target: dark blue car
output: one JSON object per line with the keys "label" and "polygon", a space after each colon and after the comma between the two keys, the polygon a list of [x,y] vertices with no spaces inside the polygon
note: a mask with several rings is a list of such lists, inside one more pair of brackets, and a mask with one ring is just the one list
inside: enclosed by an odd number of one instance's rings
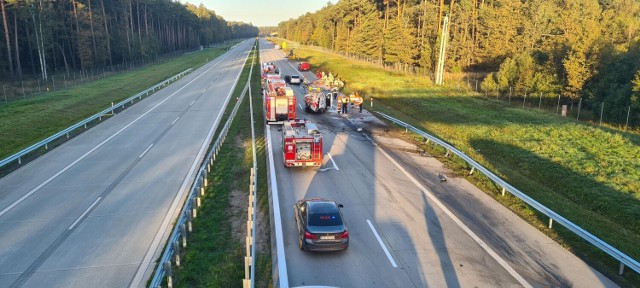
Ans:
{"label": "dark blue car", "polygon": [[349,243],[349,235],[347,227],[343,219],[341,211],[342,205],[332,200],[315,198],[313,199],[306,199],[300,200],[294,205],[295,216],[298,232],[298,242],[300,249],[310,251],[326,251],[347,250]]}

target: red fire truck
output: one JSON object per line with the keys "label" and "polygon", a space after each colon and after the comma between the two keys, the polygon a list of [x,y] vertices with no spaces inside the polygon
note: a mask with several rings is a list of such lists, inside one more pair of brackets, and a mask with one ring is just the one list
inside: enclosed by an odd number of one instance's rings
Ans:
{"label": "red fire truck", "polygon": [[305,120],[296,119],[283,122],[283,155],[285,167],[304,166],[313,166],[318,167],[322,165],[323,154],[322,149],[322,137],[316,125]]}
{"label": "red fire truck", "polygon": [[266,112],[266,120],[269,122],[277,122],[296,118],[296,99],[292,88],[286,86],[285,81],[280,79],[273,79],[267,78],[264,89],[263,89]]}

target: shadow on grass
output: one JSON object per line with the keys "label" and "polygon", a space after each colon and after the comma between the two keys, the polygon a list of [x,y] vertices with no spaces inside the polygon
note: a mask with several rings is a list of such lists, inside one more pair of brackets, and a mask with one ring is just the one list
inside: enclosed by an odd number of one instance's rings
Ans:
{"label": "shadow on grass", "polygon": [[[491,165],[501,171],[505,180],[539,202],[635,259],[640,258],[640,250],[637,245],[640,241],[640,201],[628,194],[616,190],[587,176],[573,172],[555,163],[513,145],[485,139],[473,139],[470,143]],[[583,258],[588,257],[590,262],[603,271],[609,271],[609,277],[616,278],[624,283],[628,281],[640,281],[640,276],[627,269],[626,280],[616,275],[617,262],[557,223],[553,229],[557,235],[574,253]],[[536,211],[534,217],[544,224],[549,220],[546,216]],[[537,175],[531,175],[526,171],[532,171]]]}

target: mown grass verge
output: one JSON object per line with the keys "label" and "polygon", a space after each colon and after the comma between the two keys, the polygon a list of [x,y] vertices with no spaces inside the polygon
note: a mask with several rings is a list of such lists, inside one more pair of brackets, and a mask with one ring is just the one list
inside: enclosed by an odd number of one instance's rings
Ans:
{"label": "mown grass verge", "polygon": [[116,103],[129,97],[189,68],[196,69],[224,53],[229,47],[208,49],[174,58],[159,64],[151,65],[136,70],[118,74],[70,88],[0,105],[0,160],[19,151],[88,117],[111,106],[112,102]]}
{"label": "mown grass verge", "polygon": [[[339,56],[301,48],[295,49],[296,57],[311,62],[313,71],[319,70],[330,71],[347,82],[347,90],[364,91],[368,108],[392,115],[437,136],[455,146],[522,191],[635,259],[640,259],[640,166],[640,135],[581,123],[536,111],[512,108],[469,91],[461,91],[458,87],[434,86],[429,79],[383,71],[375,66],[345,59]],[[514,197],[500,197],[500,188],[478,173],[468,177],[469,167],[460,159],[439,157],[450,167],[473,182],[489,194],[623,286],[640,287],[640,276],[628,268],[623,276],[617,276],[618,263],[557,224],[551,229],[546,228],[548,219]],[[374,100],[372,109],[369,100],[373,94]],[[433,155],[442,155],[432,150]]]}
{"label": "mown grass verge", "polygon": [[[253,101],[254,110],[258,175],[259,222],[264,220],[268,229],[268,207],[266,174],[264,128],[262,124],[262,107],[260,95],[259,70],[259,63],[256,52],[248,60],[231,99],[239,97],[247,81],[252,58],[256,57],[252,78],[253,97],[246,95],[230,128],[227,139],[224,143],[209,175],[209,185],[197,218],[193,222],[194,232],[190,235],[182,266],[174,271],[176,287],[241,287],[244,276],[244,266],[246,226],[248,192],[252,162],[251,126],[249,110],[249,101]],[[271,260],[268,230],[267,235],[256,235],[257,247],[268,247],[262,250],[256,249],[256,287],[271,287]],[[222,119],[227,119],[234,103],[230,102]]]}

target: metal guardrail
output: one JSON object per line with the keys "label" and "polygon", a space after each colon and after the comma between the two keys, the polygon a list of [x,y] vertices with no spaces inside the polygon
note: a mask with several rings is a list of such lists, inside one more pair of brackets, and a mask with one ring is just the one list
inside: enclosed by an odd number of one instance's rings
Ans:
{"label": "metal guardrail", "polygon": [[194,69],[190,68],[151,87],[116,104],[112,104],[112,107],[104,110],[61,131],[47,138],[24,149],[19,152],[0,161],[0,168],[4,167],[4,166],[17,160],[18,164],[22,164],[22,157],[44,146],[48,150],[48,144],[65,135],[69,139],[69,133],[81,127],[87,128],[87,124],[97,119],[102,120],[102,117],[107,114],[114,114],[116,109],[124,109],[126,104],[131,103],[137,98],[141,100],[143,96],[147,96],[151,93],[155,92],[155,90],[167,85],[176,80],[193,71]]}
{"label": "metal guardrail", "polygon": [[472,168],[470,174],[477,170],[481,172],[494,182],[502,187],[502,195],[504,195],[506,190],[537,210],[549,217],[549,228],[551,228],[554,220],[574,233],[606,253],[620,262],[619,273],[622,276],[625,266],[629,267],[640,274],[640,263],[636,260],[627,255],[585,230],[530,197],[505,181],[453,146],[402,121],[380,112],[375,112],[384,118],[413,132],[443,147],[447,150],[447,154],[452,153],[466,161]]}
{"label": "metal guardrail", "polygon": [[[253,165],[251,169],[250,185],[249,190],[248,216],[247,223],[246,251],[245,264],[245,277],[243,280],[243,288],[255,288],[255,239],[256,235],[255,226],[257,215],[254,210],[257,209],[257,155],[256,151],[255,126],[253,111],[253,99],[251,88],[251,78],[253,75],[253,68],[255,61],[255,56],[252,61],[247,86],[248,86],[249,96],[250,116],[251,124],[252,146]],[[256,51],[255,46],[253,51]]]}
{"label": "metal guardrail", "polygon": [[208,185],[207,176],[225,140],[231,124],[246,93],[249,86],[246,85],[227,120],[219,136],[216,140],[205,158],[189,193],[179,217],[171,234],[149,287],[161,287],[162,279],[167,275],[167,284],[172,288],[172,257],[175,261],[175,265],[180,267],[180,246],[185,249],[187,245],[187,232],[192,232],[192,219],[197,217],[197,209],[201,204],[201,196],[203,196]]}

